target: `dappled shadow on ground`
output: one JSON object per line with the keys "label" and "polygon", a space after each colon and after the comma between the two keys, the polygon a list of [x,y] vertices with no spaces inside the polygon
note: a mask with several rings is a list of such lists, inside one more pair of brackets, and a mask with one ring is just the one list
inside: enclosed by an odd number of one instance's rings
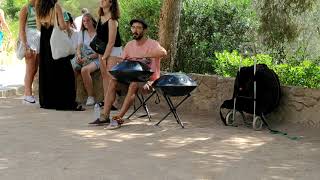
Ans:
{"label": "dappled shadow on ground", "polygon": [[[154,127],[154,122],[150,122],[146,119],[136,119],[126,124],[120,129],[113,131],[104,130],[103,127],[91,127],[85,130],[77,130],[75,129],[63,130],[76,138],[84,140],[91,148],[116,149],[125,157],[119,159],[127,162],[126,156],[127,150],[134,151],[143,151],[143,154],[138,153],[142,159],[146,158],[151,163],[159,163],[163,165],[163,169],[173,168],[175,166],[185,166],[174,168],[176,172],[193,174],[192,179],[202,178],[206,177],[210,179],[214,177],[224,179],[237,179],[241,177],[248,179],[258,179],[262,178],[273,179],[293,179],[304,176],[300,170],[306,167],[311,167],[318,166],[315,160],[305,161],[304,157],[310,156],[305,154],[320,155],[316,152],[319,146],[301,141],[292,141],[284,137],[269,134],[267,131],[257,132],[242,126],[238,128],[221,126],[215,127],[209,127],[193,120],[187,123],[188,125],[186,129],[182,129],[176,124],[174,119],[171,118],[159,127]],[[315,148],[307,148],[312,145]],[[187,116],[186,121],[191,118]]]}

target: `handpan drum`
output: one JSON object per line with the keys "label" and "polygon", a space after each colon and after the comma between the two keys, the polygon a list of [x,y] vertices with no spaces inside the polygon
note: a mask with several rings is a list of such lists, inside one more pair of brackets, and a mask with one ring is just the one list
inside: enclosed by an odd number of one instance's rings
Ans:
{"label": "handpan drum", "polygon": [[155,88],[159,90],[164,94],[170,96],[183,96],[187,95],[191,92],[197,87],[197,83],[184,73],[167,73],[169,74],[162,75],[155,83]]}
{"label": "handpan drum", "polygon": [[109,71],[113,77],[114,76],[119,82],[125,83],[136,82],[147,82],[150,78],[153,73],[153,72],[147,65],[142,62],[139,61],[125,60],[116,65]]}

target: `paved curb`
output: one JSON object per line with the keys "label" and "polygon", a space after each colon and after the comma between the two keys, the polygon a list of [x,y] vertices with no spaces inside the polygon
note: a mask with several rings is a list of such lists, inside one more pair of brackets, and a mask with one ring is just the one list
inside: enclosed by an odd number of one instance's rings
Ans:
{"label": "paved curb", "polygon": [[0,87],[0,98],[5,98],[9,97],[20,96],[24,94],[24,85],[8,85],[10,86]]}

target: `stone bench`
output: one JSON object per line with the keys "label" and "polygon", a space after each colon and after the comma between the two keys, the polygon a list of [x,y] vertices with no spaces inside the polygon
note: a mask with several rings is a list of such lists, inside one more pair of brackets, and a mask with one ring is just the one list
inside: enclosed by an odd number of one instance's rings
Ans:
{"label": "stone bench", "polygon": [[[103,101],[104,96],[103,89],[102,79],[100,71],[96,71],[91,74],[91,75],[93,83],[93,88],[95,99],[97,102]],[[77,86],[76,90],[77,98],[76,96],[76,101],[81,103],[85,103],[87,99],[87,93],[85,89],[81,75],[78,75],[76,79]]]}
{"label": "stone bench", "polygon": [[[91,74],[91,75],[93,83],[93,89],[96,102],[100,102],[104,100],[103,79],[102,81],[101,73],[100,71],[96,71]],[[88,96],[83,83],[82,77],[79,75],[76,80],[77,84],[76,94],[77,93],[76,101],[80,103],[85,103],[87,99]],[[118,84],[118,88],[117,89],[118,95],[121,95],[121,98],[118,99],[122,100],[123,99],[122,96],[124,96],[126,94],[127,90],[127,85],[122,84]]]}

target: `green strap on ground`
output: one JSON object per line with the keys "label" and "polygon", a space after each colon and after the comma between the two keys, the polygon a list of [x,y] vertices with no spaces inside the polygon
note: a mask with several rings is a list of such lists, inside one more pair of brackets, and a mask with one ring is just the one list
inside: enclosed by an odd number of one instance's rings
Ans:
{"label": "green strap on ground", "polygon": [[284,136],[288,138],[288,139],[295,140],[300,140],[301,138],[302,137],[294,136],[289,136],[287,133],[275,130],[270,129],[270,133],[273,134],[279,134]]}

